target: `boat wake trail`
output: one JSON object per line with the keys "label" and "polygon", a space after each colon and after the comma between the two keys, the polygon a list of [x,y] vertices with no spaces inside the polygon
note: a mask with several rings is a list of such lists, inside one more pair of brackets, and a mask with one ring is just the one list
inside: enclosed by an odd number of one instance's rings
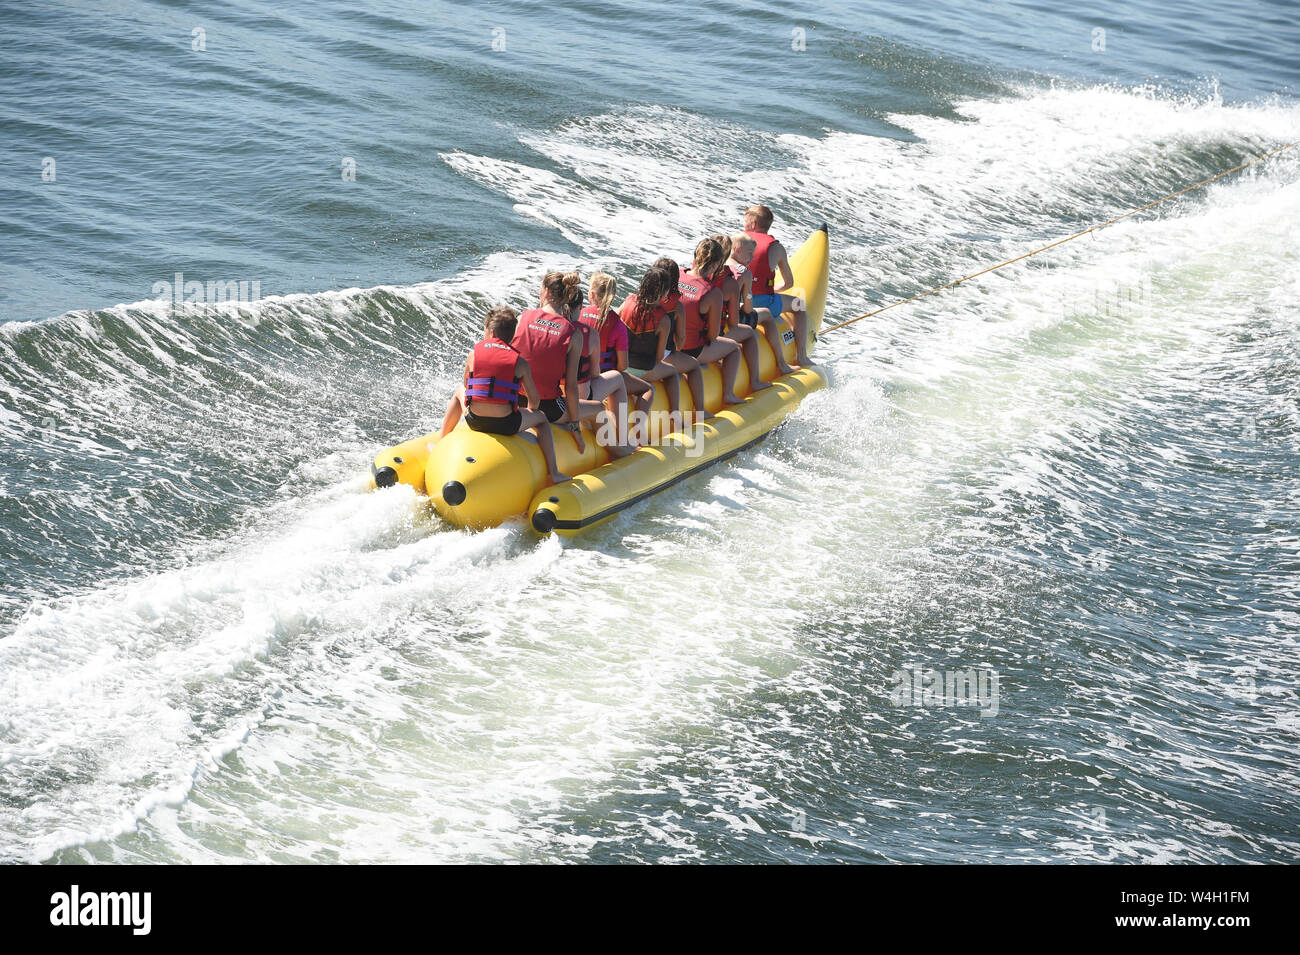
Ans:
{"label": "boat wake trail", "polygon": [[[829,336],[818,347],[833,382],[760,447],[637,506],[574,543],[537,539],[514,525],[471,536],[448,530],[404,487],[366,494],[363,471],[374,450],[434,426],[487,303],[530,303],[544,267],[610,268],[626,293],[653,256],[686,253],[700,235],[736,226],[741,207],[763,196],[790,245],[827,219],[834,244],[828,322],[947,281],[1170,192],[1300,135],[1300,108],[1169,98],[1154,90],[1054,87],[953,104],[951,115],[890,115],[896,135],[765,136],[678,109],[639,106],[519,133],[535,163],[449,151],[445,165],[557,230],[556,248],[496,254],[453,280],[213,306],[137,303],[0,328],[0,519],[7,533],[0,612],[0,858],[10,861],[348,861],[516,859],[1295,861],[1300,855],[1295,772],[1299,491],[1300,164],[1290,155],[1039,257]],[[1000,676],[998,714],[891,703],[897,672],[988,669]]]}

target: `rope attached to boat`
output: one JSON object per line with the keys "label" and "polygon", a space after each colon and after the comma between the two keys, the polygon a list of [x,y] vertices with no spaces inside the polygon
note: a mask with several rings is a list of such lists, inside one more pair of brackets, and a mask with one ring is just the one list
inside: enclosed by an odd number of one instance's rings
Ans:
{"label": "rope attached to boat", "polygon": [[1108,226],[1228,175],[1237,172],[1300,144],[1299,140],[1267,152],[1239,165],[1101,223],[1018,256],[920,293],[831,326],[820,331],[818,337],[901,305],[909,303],[1023,260]]}

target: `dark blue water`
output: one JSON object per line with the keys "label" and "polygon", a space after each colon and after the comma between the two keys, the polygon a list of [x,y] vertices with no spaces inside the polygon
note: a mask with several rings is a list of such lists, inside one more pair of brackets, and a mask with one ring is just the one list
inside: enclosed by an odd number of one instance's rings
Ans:
{"label": "dark blue water", "polygon": [[[0,8],[0,859],[65,861],[688,860],[727,861],[1297,861],[1300,453],[1300,161],[1294,151],[1049,255],[827,336],[818,346],[833,383],[763,446],[577,541],[540,540],[515,527],[469,536],[444,528],[405,490],[366,494],[363,469],[376,450],[433,426],[487,303],[528,301],[545,267],[610,268],[627,290],[650,260],[727,227],[750,201],[771,203],[788,245],[827,220],[834,249],[828,323],[987,266],[1300,138],[1300,18],[1289,3],[1100,4],[1076,14],[1045,3],[893,5],[451,4],[133,4],[107,9],[66,3]],[[979,706],[899,693],[916,672],[974,675]],[[203,302],[158,290],[177,273],[204,286]],[[238,301],[210,301],[213,282],[247,283]]]}

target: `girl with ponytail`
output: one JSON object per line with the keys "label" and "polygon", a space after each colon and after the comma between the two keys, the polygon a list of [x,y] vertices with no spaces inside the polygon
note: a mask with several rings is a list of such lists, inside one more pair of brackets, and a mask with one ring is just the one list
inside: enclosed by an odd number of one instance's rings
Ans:
{"label": "girl with ponytail", "polygon": [[[540,297],[542,307],[525,311],[521,316],[512,344],[529,363],[540,394],[540,407],[550,421],[571,431],[578,453],[586,451],[581,422],[596,420],[605,409],[602,402],[582,399],[581,374],[585,377],[584,358],[589,361],[584,334],[575,334],[581,327],[571,319],[582,300],[581,281],[577,272],[564,273],[553,271],[546,274],[542,282]],[[615,456],[622,456],[632,449],[617,443],[610,447]]]}
{"label": "girl with ponytail", "polygon": [[734,385],[740,362],[740,349],[735,341],[720,337],[723,302],[722,294],[712,283],[711,278],[726,260],[722,247],[710,237],[699,242],[695,250],[692,269],[681,273],[679,280],[680,306],[684,310],[683,334],[678,344],[681,353],[697,361],[699,365],[721,362],[722,401],[724,405],[738,404],[741,400],[734,392]]}
{"label": "girl with ponytail", "polygon": [[[755,329],[743,323],[740,318],[741,284],[728,265],[732,249],[731,237],[719,234],[709,237],[721,250],[720,259],[715,263],[710,263],[704,268],[712,268],[711,274],[702,274],[717,289],[722,293],[723,300],[718,335],[722,341],[732,341],[740,350],[747,365],[751,394],[766,389],[772,386],[761,379],[757,335]],[[784,365],[780,352],[775,351],[778,361]]]}
{"label": "girl with ponytail", "polygon": [[[698,363],[686,356],[680,356],[686,360],[675,362],[665,356],[672,338],[678,305],[673,301],[671,312],[668,307],[676,292],[676,280],[668,270],[657,265],[646,272],[636,293],[628,296],[619,309],[619,316],[628,329],[627,375],[649,385],[656,381],[663,381],[669,405],[669,413],[680,420],[680,375],[686,373],[693,397],[702,400],[703,382]],[[654,395],[652,391],[638,406],[647,408]]]}

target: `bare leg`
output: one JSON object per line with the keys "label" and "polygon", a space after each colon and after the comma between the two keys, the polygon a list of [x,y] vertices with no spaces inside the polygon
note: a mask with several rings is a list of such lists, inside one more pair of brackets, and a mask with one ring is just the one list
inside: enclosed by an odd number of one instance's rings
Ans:
{"label": "bare leg", "polygon": [[653,401],[655,391],[653,385],[648,381],[624,371],[624,382],[630,401],[632,394],[637,396],[635,410],[644,414],[648,411]]}
{"label": "bare leg", "polygon": [[622,373],[615,371],[608,371],[590,382],[590,399],[603,402],[608,413],[613,415],[616,426],[616,437],[620,445],[628,443],[627,435],[622,433],[622,424],[626,421],[628,408],[628,390]]}
{"label": "bare leg", "polygon": [[[600,401],[584,399],[578,403],[577,414],[580,425],[573,433],[580,452],[585,451],[585,442],[581,432],[581,423],[591,422],[594,429],[599,430],[599,424],[600,416],[609,414],[605,407]],[[614,458],[623,457],[635,449],[627,445],[626,441],[618,442],[618,434],[617,421],[612,429],[617,443],[606,446]]]}
{"label": "bare leg", "polygon": [[695,411],[705,419],[712,417],[712,413],[708,411],[704,404],[703,383],[699,360],[679,350],[671,353],[664,360],[681,374],[685,374],[695,407]]}
{"label": "bare leg", "polygon": [[807,313],[803,309],[804,302],[802,298],[783,294],[782,299],[784,310],[790,312],[792,316],[791,326],[795,333],[796,355],[796,363],[801,367],[806,367],[812,364],[807,353],[808,338],[807,333]]}
{"label": "bare leg", "polygon": [[[640,421],[645,421],[651,407],[655,393],[653,384],[628,372],[622,372],[623,378],[629,397],[634,394],[638,396],[634,410]],[[629,443],[635,446],[641,446],[648,438],[637,429],[630,428],[627,438]],[[673,375],[675,381],[675,371]]]}
{"label": "bare leg", "polygon": [[[679,418],[681,413],[680,404],[680,374],[674,373],[663,378],[669,406],[670,414],[676,414]],[[658,367],[662,367],[667,364],[661,361]]]}
{"label": "bare leg", "polygon": [[444,417],[440,438],[444,438],[454,429],[461,419],[462,415],[463,387],[453,395],[448,404]]}
{"label": "bare leg", "polygon": [[699,356],[699,364],[705,364],[721,360],[722,380],[722,399],[724,405],[738,404],[741,400],[734,392],[734,385],[740,362],[740,350],[734,341],[719,338],[705,346]]}
{"label": "bare leg", "polygon": [[736,343],[741,350],[748,367],[751,392],[756,392],[771,387],[769,383],[763,381],[760,376],[757,336],[754,329],[742,324],[738,324],[729,330],[723,340],[728,340]]}
{"label": "bare leg", "polygon": [[782,327],[784,323],[778,322],[767,308],[756,309],[758,323],[762,330],[774,354],[778,375],[782,376],[790,374],[794,369],[784,358],[783,350]]}
{"label": "bare leg", "polygon": [[[670,414],[680,415],[680,375],[677,368],[662,359],[646,375],[644,380],[648,382],[663,381],[668,402]],[[653,392],[646,409],[653,400]]]}
{"label": "bare leg", "polygon": [[556,484],[569,479],[568,476],[558,471],[553,440],[550,423],[542,412],[525,409],[520,409],[521,415],[521,429],[531,429],[537,437],[548,471],[548,476],[551,484]]}

